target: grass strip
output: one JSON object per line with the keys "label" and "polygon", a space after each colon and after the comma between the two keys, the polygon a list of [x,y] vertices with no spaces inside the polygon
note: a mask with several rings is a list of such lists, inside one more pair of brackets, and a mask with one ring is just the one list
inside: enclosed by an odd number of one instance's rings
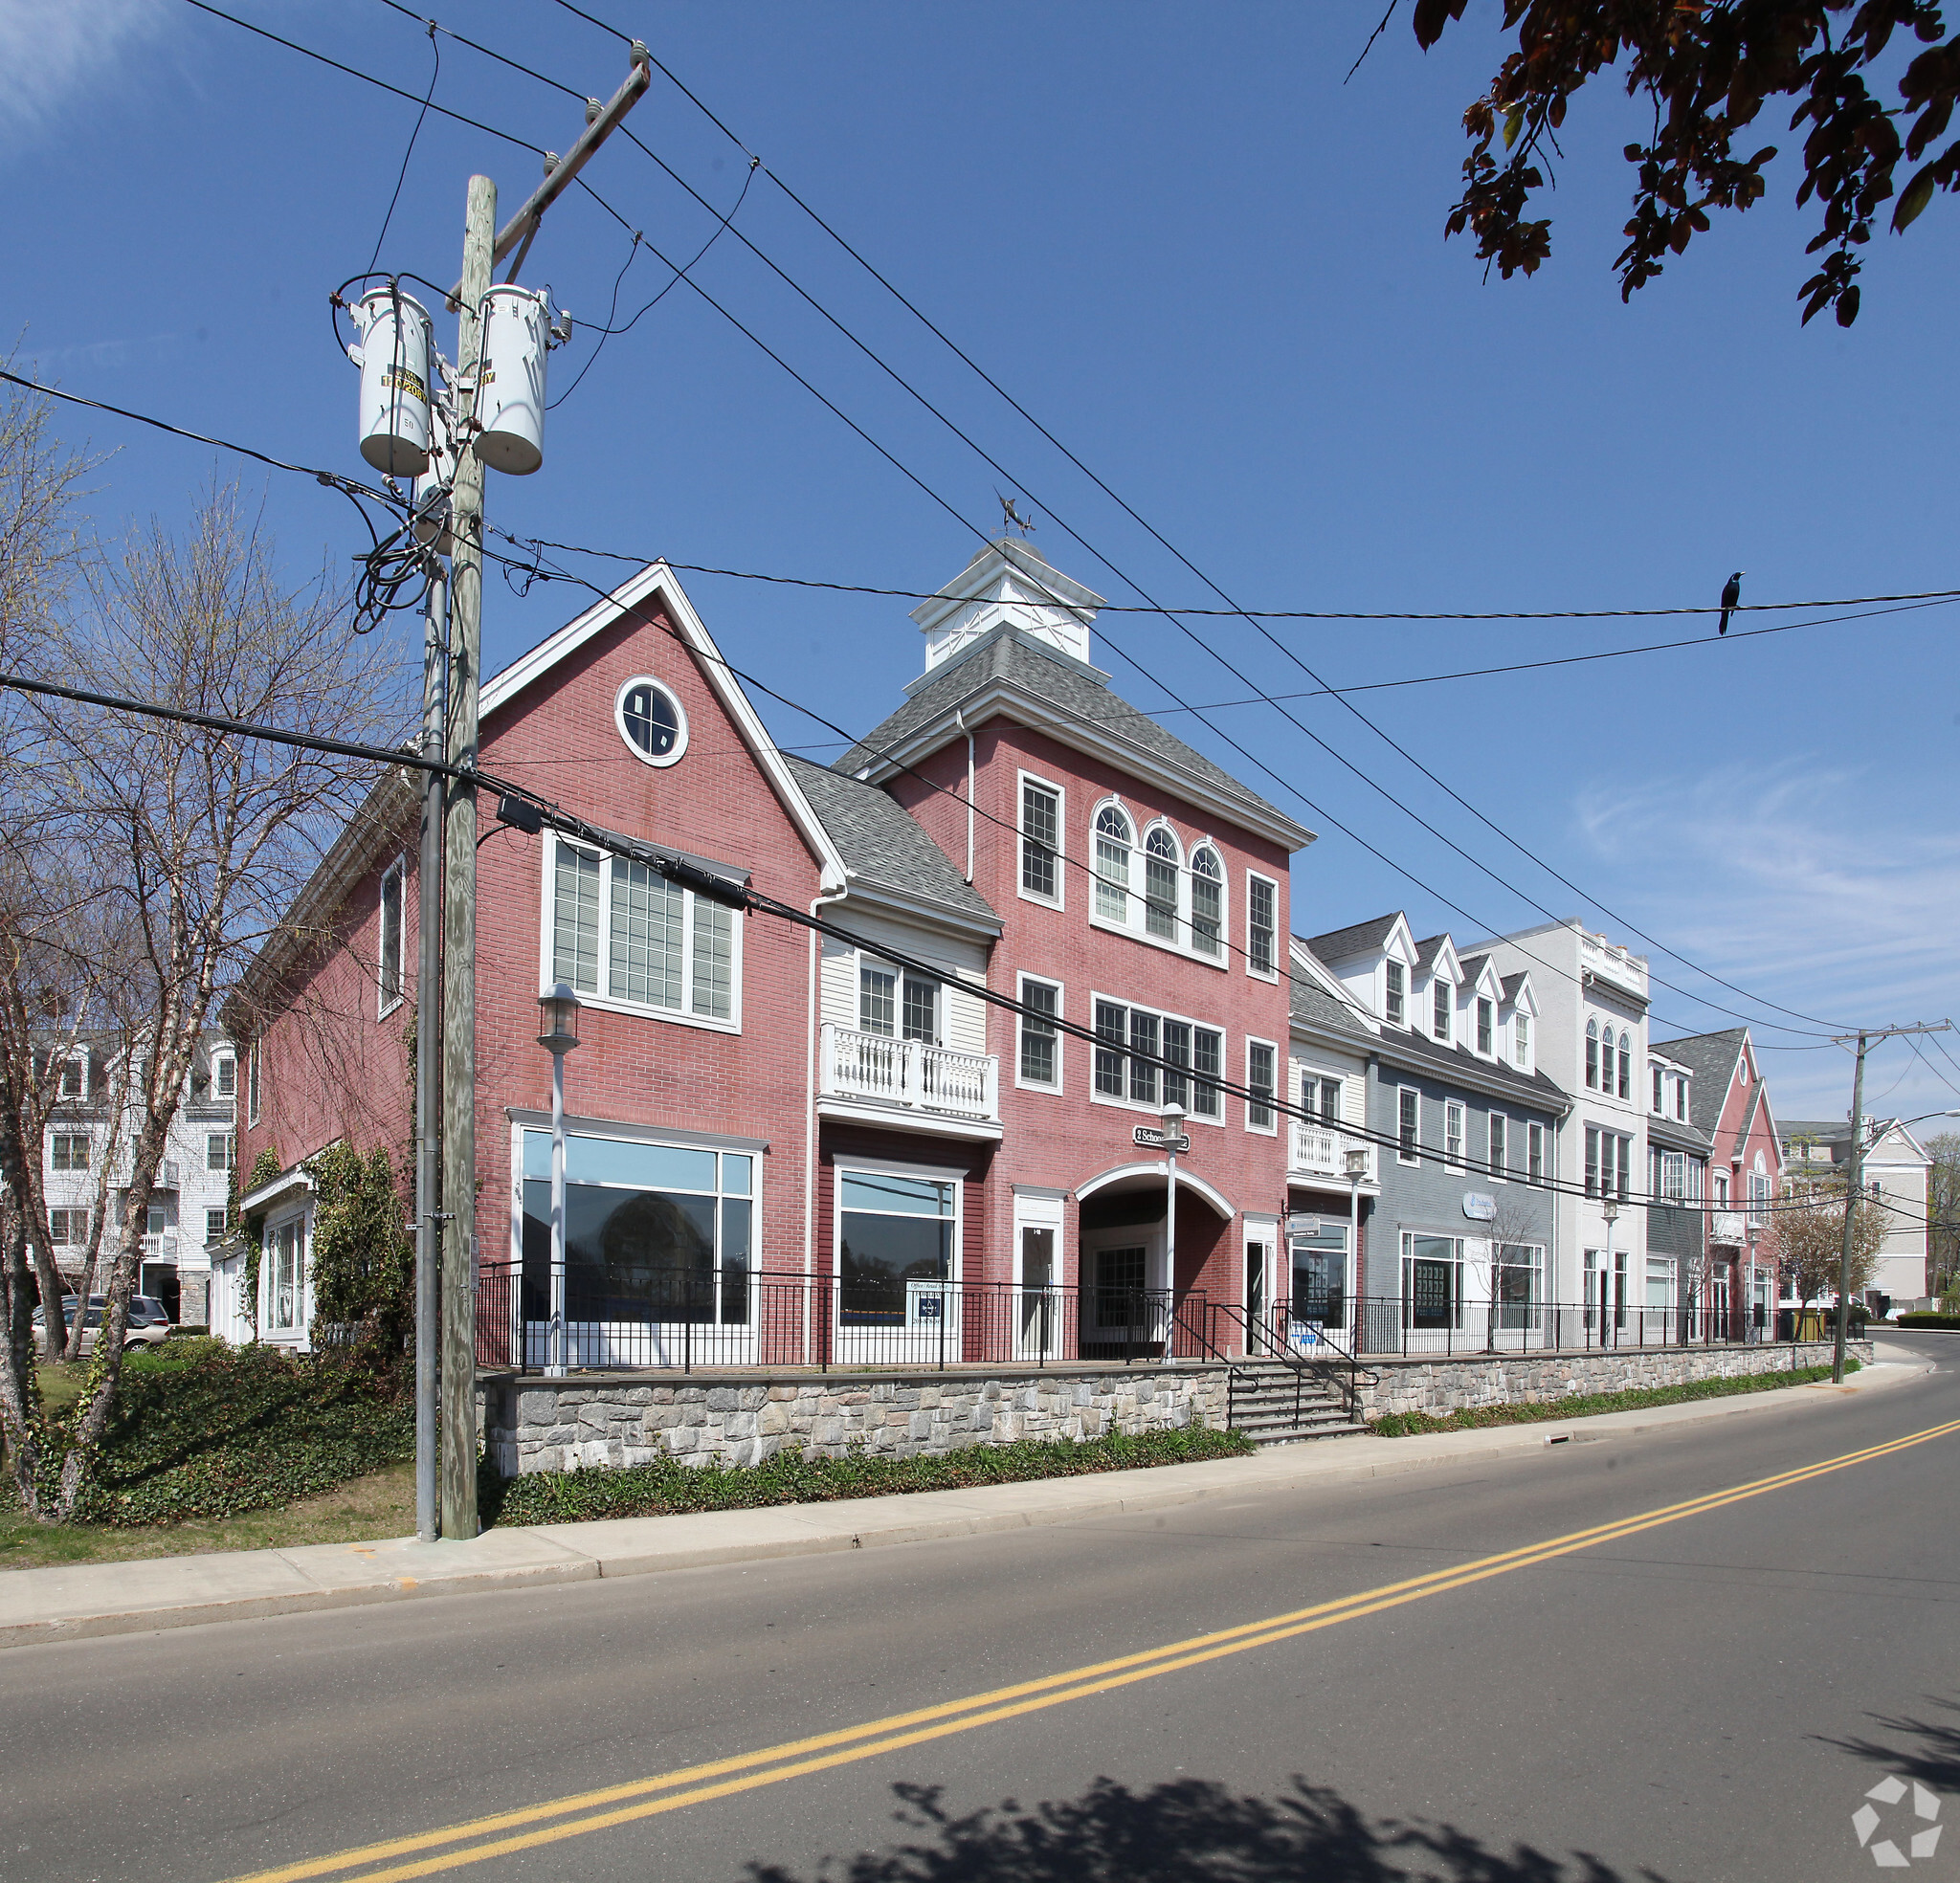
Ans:
{"label": "grass strip", "polygon": [[[1539,1422],[1551,1422],[1705,1399],[1761,1392],[1817,1383],[1832,1377],[1829,1365],[1793,1370],[1706,1379],[1679,1385],[1465,1408],[1444,1415],[1414,1412],[1386,1414],[1368,1423],[1370,1434],[1391,1438]],[[1856,1357],[1846,1357],[1846,1374],[1859,1370],[1860,1362]]]}
{"label": "grass strip", "polygon": [[486,1468],[479,1480],[479,1508],[486,1523],[539,1524],[849,1499],[1147,1468],[1248,1454],[1258,1448],[1243,1432],[1192,1427],[1135,1435],[1117,1435],[1088,1440],[1019,1441],[1002,1446],[973,1445],[950,1453],[900,1458],[855,1452],[843,1457],[810,1456],[787,1448],[756,1466],[733,1466],[720,1460],[693,1467],[672,1458],[636,1466],[529,1473],[504,1480]]}

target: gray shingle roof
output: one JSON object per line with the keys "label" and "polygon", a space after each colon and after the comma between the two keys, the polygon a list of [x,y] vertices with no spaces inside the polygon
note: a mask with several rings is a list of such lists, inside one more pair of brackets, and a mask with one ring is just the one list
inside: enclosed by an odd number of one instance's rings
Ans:
{"label": "gray shingle roof", "polygon": [[938,845],[903,808],[879,788],[788,753],[784,760],[850,869],[864,880],[944,904],[966,914],[998,922],[996,912],[964,877]]}
{"label": "gray shingle roof", "polygon": [[1418,970],[1424,970],[1431,967],[1442,944],[1449,939],[1446,933],[1439,933],[1417,942],[1416,947],[1416,965]]}
{"label": "gray shingle roof", "polygon": [[929,676],[908,699],[835,764],[835,771],[853,775],[877,762],[880,755],[945,715],[993,680],[1011,681],[1040,697],[1061,713],[1126,741],[1157,760],[1194,774],[1212,787],[1269,818],[1288,816],[1111,691],[1099,671],[1009,624],[1001,624],[977,639],[969,649]]}
{"label": "gray shingle roof", "polygon": [[1304,946],[1323,963],[1332,964],[1361,954],[1374,951],[1383,945],[1399,917],[1399,912],[1392,912],[1385,916],[1315,937],[1303,939]]}
{"label": "gray shingle roof", "polygon": [[1714,1134],[1748,1030],[1741,1028],[1695,1036],[1650,1042],[1653,1052],[1688,1067],[1691,1076],[1690,1111],[1693,1123],[1704,1133]]}
{"label": "gray shingle roof", "polygon": [[1647,1133],[1650,1142],[1667,1149],[1691,1151],[1705,1158],[1712,1152],[1712,1135],[1687,1123],[1659,1115],[1650,1115],[1647,1119]]}
{"label": "gray shingle roof", "polygon": [[1513,1096],[1516,1101],[1552,1113],[1564,1113],[1570,1105],[1570,1096],[1544,1073],[1522,1074],[1503,1064],[1480,1059],[1465,1046],[1442,1046],[1418,1033],[1387,1027],[1372,1043],[1384,1062],[1428,1074],[1441,1081],[1459,1081],[1484,1092],[1499,1088]]}
{"label": "gray shingle roof", "polygon": [[1371,1043],[1373,1035],[1355,1017],[1348,1005],[1296,973],[1290,982],[1290,1013],[1294,1022],[1322,1030],[1351,1037],[1358,1043]]}

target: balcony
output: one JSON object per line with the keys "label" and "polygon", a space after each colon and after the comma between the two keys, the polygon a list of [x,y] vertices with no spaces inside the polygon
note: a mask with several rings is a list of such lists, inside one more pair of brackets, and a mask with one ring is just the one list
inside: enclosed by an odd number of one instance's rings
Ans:
{"label": "balcony", "polygon": [[[1362,1141],[1348,1134],[1330,1130],[1295,1120],[1292,1126],[1289,1171],[1316,1176],[1325,1176],[1347,1181],[1346,1155],[1350,1148],[1366,1148]],[[1373,1174],[1371,1151],[1362,1181],[1371,1181]]]}
{"label": "balcony", "polygon": [[173,1234],[145,1234],[141,1239],[142,1261],[174,1264],[178,1261],[178,1237]]}
{"label": "balcony", "polygon": [[1739,1211],[1721,1210],[1713,1213],[1710,1219],[1709,1239],[1715,1243],[1741,1245],[1746,1239],[1744,1215]]}
{"label": "balcony", "polygon": [[[159,1162],[152,1188],[162,1190],[175,1190],[181,1187],[179,1160],[166,1159]],[[134,1179],[133,1164],[125,1158],[114,1167],[111,1177],[111,1188],[126,1189],[132,1186]]]}
{"label": "balcony", "polygon": [[918,1040],[901,1039],[825,1023],[821,1029],[818,1078],[819,1110],[834,1115],[889,1115],[887,1121],[913,1128],[955,1127],[964,1135],[999,1136],[997,1056],[962,1052]]}

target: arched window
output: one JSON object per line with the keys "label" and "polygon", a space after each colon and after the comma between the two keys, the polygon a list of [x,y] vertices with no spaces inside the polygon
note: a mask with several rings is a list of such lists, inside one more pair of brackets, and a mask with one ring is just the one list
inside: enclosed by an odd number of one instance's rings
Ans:
{"label": "arched window", "polygon": [[1223,871],[1215,853],[1208,847],[1201,847],[1193,853],[1191,864],[1192,897],[1192,943],[1196,951],[1214,958],[1221,953],[1223,925]]}
{"label": "arched window", "polygon": [[1617,1094],[1621,1099],[1631,1098],[1633,1077],[1632,1069],[1631,1035],[1624,1028],[1620,1032],[1618,1041]]}
{"label": "arched window", "polygon": [[1159,825],[1148,831],[1145,845],[1145,896],[1147,931],[1150,936],[1174,941],[1178,935],[1180,849],[1171,831]]}
{"label": "arched window", "polygon": [[1585,1078],[1588,1088],[1595,1088],[1599,1082],[1599,1031],[1596,1020],[1589,1020],[1587,1031]]}
{"label": "arched window", "polygon": [[1132,825],[1119,807],[1111,804],[1101,810],[1096,821],[1096,913],[1101,919],[1125,924],[1130,920],[1129,900],[1132,836]]}

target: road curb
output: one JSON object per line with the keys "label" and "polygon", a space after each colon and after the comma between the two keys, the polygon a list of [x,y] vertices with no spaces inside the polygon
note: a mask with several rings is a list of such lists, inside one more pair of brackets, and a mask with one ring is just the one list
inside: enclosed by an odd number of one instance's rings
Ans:
{"label": "road curb", "polygon": [[468,1542],[427,1545],[409,1540],[0,1572],[0,1649],[451,1595],[538,1587],[1105,1519],[1259,1491],[1306,1489],[1411,1474],[1448,1464],[1542,1455],[1554,1445],[1608,1442],[1775,1407],[1789,1413],[1838,1404],[1841,1396],[1902,1385],[1932,1369],[1917,1360],[1870,1365],[1842,1388],[1815,1385],[1570,1421],[1402,1438],[1334,1438],[1265,1451],[1253,1456],[1086,1476],[828,1503],[499,1530]]}

